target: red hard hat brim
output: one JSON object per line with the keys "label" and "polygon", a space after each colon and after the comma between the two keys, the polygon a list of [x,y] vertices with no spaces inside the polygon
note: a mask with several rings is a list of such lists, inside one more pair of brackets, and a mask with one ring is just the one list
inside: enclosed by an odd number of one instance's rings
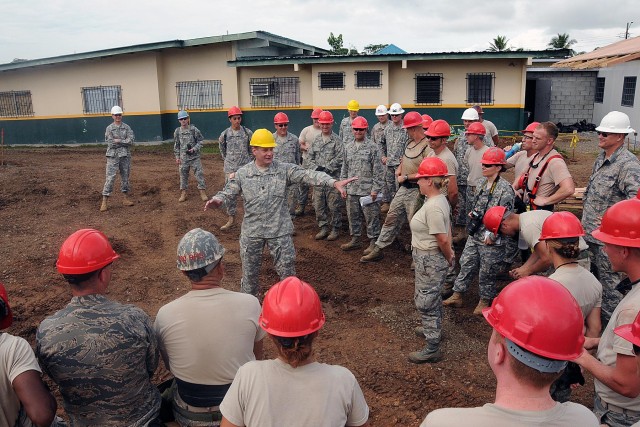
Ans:
{"label": "red hard hat brim", "polygon": [[637,346],[640,346],[640,337],[634,335],[633,330],[633,324],[627,324],[618,327],[614,329],[614,333],[626,340]]}
{"label": "red hard hat brim", "polygon": [[640,239],[632,239],[624,237],[620,237],[612,236],[608,234],[603,232],[598,228],[591,233],[593,237],[605,243],[626,247],[640,247]]}

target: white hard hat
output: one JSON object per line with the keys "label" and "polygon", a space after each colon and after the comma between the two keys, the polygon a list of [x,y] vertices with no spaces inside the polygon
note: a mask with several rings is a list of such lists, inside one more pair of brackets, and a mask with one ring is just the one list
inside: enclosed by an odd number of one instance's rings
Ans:
{"label": "white hard hat", "polygon": [[399,103],[393,103],[388,111],[389,114],[394,115],[403,114],[404,112],[403,108],[402,107]]}
{"label": "white hard hat", "polygon": [[600,125],[595,130],[601,132],[606,132],[622,134],[626,134],[635,132],[630,125],[630,120],[627,114],[617,111],[613,111],[605,115],[601,121]]}
{"label": "white hard hat", "polygon": [[123,111],[121,107],[116,105],[112,107],[111,112],[112,115],[119,114],[123,114]]}
{"label": "white hard hat", "polygon": [[463,113],[461,119],[464,120],[479,120],[479,116],[477,111],[473,108],[467,108]]}
{"label": "white hard hat", "polygon": [[378,106],[377,107],[375,113],[376,116],[380,116],[387,115],[388,113],[387,107],[384,105],[380,105]]}

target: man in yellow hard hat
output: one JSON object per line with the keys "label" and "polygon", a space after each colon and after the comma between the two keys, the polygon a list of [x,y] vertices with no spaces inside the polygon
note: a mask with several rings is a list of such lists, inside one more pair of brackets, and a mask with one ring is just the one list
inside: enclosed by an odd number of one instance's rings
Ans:
{"label": "man in yellow hard hat", "polygon": [[343,142],[345,144],[354,140],[354,136],[352,130],[352,122],[358,115],[360,108],[359,102],[353,99],[347,103],[348,116],[342,119],[339,129],[339,137]]}
{"label": "man in yellow hard hat", "polygon": [[273,134],[268,129],[258,129],[253,134],[250,143],[254,160],[238,169],[233,179],[227,182],[223,190],[219,192],[206,203],[204,208],[225,206],[241,194],[244,202],[245,212],[239,241],[243,275],[241,281],[241,291],[257,296],[259,289],[259,275],[264,246],[268,247],[273,258],[274,266],[281,280],[289,276],[295,276],[295,251],[292,238],[293,225],[289,211],[286,195],[287,185],[299,183],[320,187],[333,187],[341,193],[342,197],[346,197],[344,186],[357,178],[350,178],[339,181],[323,172],[312,171],[290,163],[281,163],[273,158],[276,144]]}

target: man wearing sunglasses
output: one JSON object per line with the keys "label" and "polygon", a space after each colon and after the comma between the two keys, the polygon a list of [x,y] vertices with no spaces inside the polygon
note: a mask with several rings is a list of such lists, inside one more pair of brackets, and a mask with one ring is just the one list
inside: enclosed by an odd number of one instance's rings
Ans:
{"label": "man wearing sunglasses", "polygon": [[621,280],[621,275],[613,272],[609,260],[604,251],[602,243],[590,235],[599,225],[604,212],[611,206],[620,201],[632,198],[636,195],[640,186],[640,162],[636,156],[624,147],[626,136],[636,131],[631,128],[629,117],[622,112],[614,111],[607,114],[596,129],[598,133],[599,146],[602,150],[596,160],[584,195],[583,206],[582,224],[586,234],[585,239],[588,244],[595,270],[595,274],[603,286],[602,319],[605,326],[622,295],[614,289]]}
{"label": "man wearing sunglasses", "polygon": [[[299,141],[297,136],[289,132],[289,120],[287,115],[283,112],[278,112],[274,118],[274,125],[276,130],[273,134],[276,144],[274,151],[274,160],[281,162],[301,165],[302,161]],[[298,203],[299,184],[290,184],[287,189],[287,200],[291,217],[295,216],[296,207]]]}
{"label": "man wearing sunglasses", "polygon": [[121,181],[121,190],[123,194],[123,206],[132,206],[135,204],[128,198],[129,187],[129,179],[131,160],[130,148],[134,141],[134,134],[131,128],[126,124],[122,122],[123,109],[119,106],[114,106],[111,110],[113,121],[106,129],[105,136],[105,141],[108,146],[106,153],[107,160],[106,171],[106,179],[102,194],[102,203],[100,209],[101,213],[107,211],[108,207],[108,199],[112,192],[116,175],[119,170]]}

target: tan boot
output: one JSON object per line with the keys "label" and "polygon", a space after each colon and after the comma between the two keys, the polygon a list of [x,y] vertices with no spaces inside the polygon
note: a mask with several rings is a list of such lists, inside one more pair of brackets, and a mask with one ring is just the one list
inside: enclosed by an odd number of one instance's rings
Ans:
{"label": "tan boot", "polygon": [[234,224],[235,217],[230,215],[228,218],[227,222],[222,226],[221,225],[220,230],[225,231],[231,228]]}
{"label": "tan boot", "polygon": [[339,233],[338,229],[334,228],[333,228],[331,232],[327,237],[326,240],[330,241],[334,241],[338,239],[339,237]]}
{"label": "tan boot", "polygon": [[208,201],[208,197],[205,190],[203,189],[199,189],[199,193],[202,201]]}
{"label": "tan boot", "polygon": [[361,257],[360,262],[364,263],[369,262],[374,262],[382,259],[383,257],[382,250],[379,246],[375,245],[374,246],[374,247],[369,254],[365,255],[366,256]]}
{"label": "tan boot", "polygon": [[390,206],[390,204],[386,202],[381,205],[380,211],[382,214],[386,214],[389,210]]}
{"label": "tan boot", "polygon": [[317,240],[322,240],[326,239],[329,234],[329,230],[328,227],[322,227],[319,232],[315,235],[314,239]]}
{"label": "tan boot", "polygon": [[123,193],[123,202],[122,202],[124,206],[134,206],[134,202],[129,198],[127,193]]}
{"label": "tan boot", "polygon": [[443,305],[446,306],[450,307],[459,308],[463,307],[463,304],[462,293],[458,292],[454,292],[451,297],[443,301]]}
{"label": "tan boot", "polygon": [[374,249],[376,240],[374,239],[373,238],[370,242],[369,246],[363,251],[363,255],[367,255]]}
{"label": "tan boot", "polygon": [[181,190],[181,192],[180,197],[178,201],[180,202],[184,202],[186,200],[187,196],[187,191],[185,190]]}
{"label": "tan boot", "polygon": [[482,313],[483,309],[489,307],[491,302],[485,299],[480,299],[477,306],[476,307],[473,312],[474,315],[482,315]]}
{"label": "tan boot", "polygon": [[353,236],[349,242],[341,245],[340,248],[344,251],[349,251],[361,248],[361,244],[358,237],[357,236]]}
{"label": "tan boot", "polygon": [[108,196],[103,196],[102,201],[100,208],[100,211],[103,212],[107,211],[108,209]]}

